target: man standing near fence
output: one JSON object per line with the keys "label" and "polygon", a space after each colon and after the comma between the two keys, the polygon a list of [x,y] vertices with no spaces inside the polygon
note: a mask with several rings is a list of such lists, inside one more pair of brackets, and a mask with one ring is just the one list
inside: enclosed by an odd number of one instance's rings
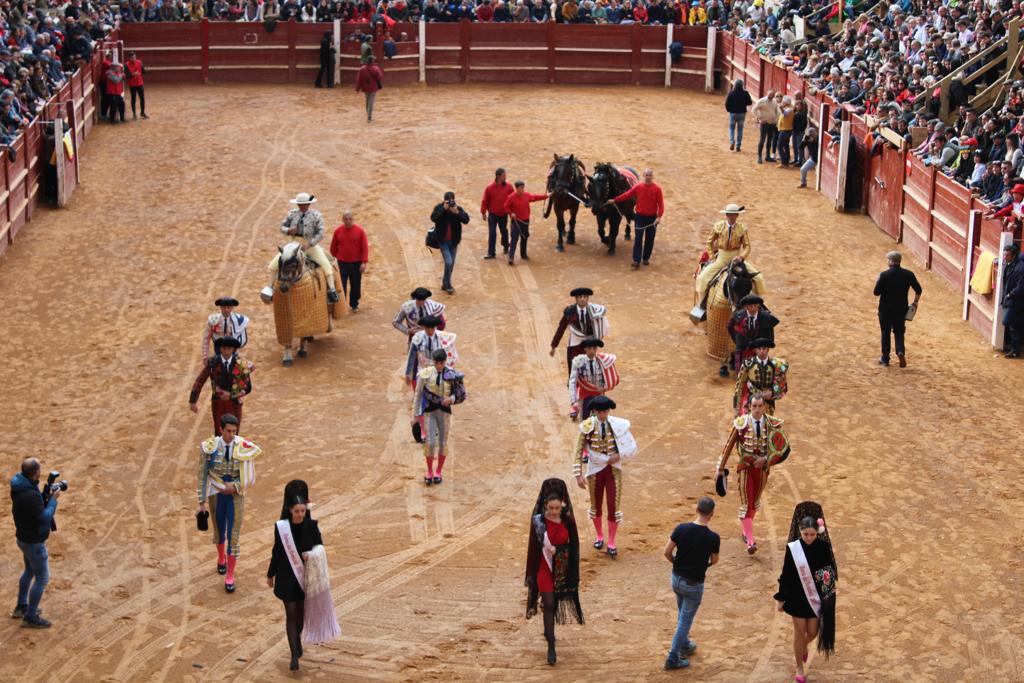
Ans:
{"label": "man standing near fence", "polygon": [[377,92],[383,88],[383,73],[380,67],[376,64],[372,55],[369,55],[358,71],[356,82],[356,92],[365,92],[365,106],[368,123],[372,122],[373,109]]}
{"label": "man standing near fence", "polygon": [[134,51],[128,52],[128,58],[125,63],[128,77],[128,84],[131,95],[131,106],[133,114],[133,120],[138,118],[136,105],[138,100],[142,118],[147,119],[149,118],[146,112],[144,88],[144,79],[145,67]]}
{"label": "man standing near fence", "polygon": [[[879,297],[878,314],[881,330],[881,356],[878,363],[888,367],[890,359],[890,335],[895,336],[895,350],[901,367],[906,367],[904,334],[908,308],[917,309],[922,290],[913,272],[901,267],[902,255],[897,251],[890,251],[887,255],[889,268],[880,274],[874,289],[874,295]],[[907,299],[910,288],[914,290],[915,294],[912,304],[908,307]]]}
{"label": "man standing near fence", "polygon": [[[772,151],[777,129],[776,125],[780,115],[779,107],[776,102],[775,90],[769,90],[766,96],[758,100],[751,110],[759,124],[760,130],[758,149],[757,163],[763,163],[763,158],[769,162],[773,162]],[[766,154],[764,149],[767,145]]]}
{"label": "man standing near fence", "polygon": [[366,270],[368,259],[368,244],[365,232],[361,226],[354,223],[353,216],[349,210],[343,214],[343,223],[335,229],[330,246],[330,253],[337,259],[343,291],[348,295],[350,308],[353,313],[358,311],[361,294],[361,276]]}
{"label": "man standing near fence", "polygon": [[732,90],[728,93],[725,103],[725,107],[729,117],[729,128],[730,150],[741,151],[744,127],[747,110],[753,103],[749,93],[745,89],[743,79],[735,79]]}

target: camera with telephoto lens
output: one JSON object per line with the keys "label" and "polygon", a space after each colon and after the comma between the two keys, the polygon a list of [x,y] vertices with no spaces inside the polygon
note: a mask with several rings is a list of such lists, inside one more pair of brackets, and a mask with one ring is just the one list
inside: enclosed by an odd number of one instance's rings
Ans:
{"label": "camera with telephoto lens", "polygon": [[[58,490],[65,491],[69,488],[66,480],[56,481],[60,475],[60,471],[51,471],[48,476],[46,483],[43,489],[42,494],[44,505],[48,502],[53,492]],[[56,521],[51,518],[50,527],[52,531],[57,531]]]}

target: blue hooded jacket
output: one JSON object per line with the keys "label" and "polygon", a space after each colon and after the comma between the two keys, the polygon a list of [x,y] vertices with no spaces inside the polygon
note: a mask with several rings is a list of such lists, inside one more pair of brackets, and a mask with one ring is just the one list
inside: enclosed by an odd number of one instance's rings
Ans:
{"label": "blue hooded jacket", "polygon": [[51,529],[50,525],[57,507],[57,498],[52,496],[44,506],[43,498],[38,486],[38,482],[34,482],[19,472],[10,481],[12,504],[12,511],[16,528],[16,538],[24,543],[38,543],[46,541]]}

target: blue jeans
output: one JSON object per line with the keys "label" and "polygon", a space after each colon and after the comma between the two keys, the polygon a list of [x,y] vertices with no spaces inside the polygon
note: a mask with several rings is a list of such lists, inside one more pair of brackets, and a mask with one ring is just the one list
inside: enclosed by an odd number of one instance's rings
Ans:
{"label": "blue jeans", "polygon": [[35,543],[24,543],[18,539],[17,544],[22,551],[25,569],[19,580],[17,605],[27,605],[26,616],[31,618],[38,616],[38,610],[45,588],[49,581],[48,554],[45,542]]}
{"label": "blue jeans", "polygon": [[440,248],[444,262],[444,270],[442,283],[444,288],[453,288],[451,282],[451,277],[454,267],[458,248],[458,244],[447,240],[441,242]]}
{"label": "blue jeans", "polygon": [[677,575],[672,571],[672,586],[675,593],[678,612],[677,627],[667,659],[672,662],[677,662],[685,658],[682,653],[687,650],[692,649],[693,643],[689,639],[689,633],[696,613],[701,603],[704,589],[703,583],[696,583]]}
{"label": "blue jeans", "polygon": [[790,161],[790,146],[792,135],[792,131],[779,131],[777,137],[777,151],[780,163],[784,165],[788,165]]}
{"label": "blue jeans", "polygon": [[652,215],[650,216],[636,214],[635,229],[635,235],[633,251],[633,262],[638,265],[641,261],[646,262],[650,260],[653,250],[653,246],[656,235],[656,227],[654,224],[657,220],[657,216]]}
{"label": "blue jeans", "polygon": [[487,221],[488,219],[488,241],[487,256],[495,256],[496,243],[497,239],[497,232],[500,231],[501,239],[501,244],[504,250],[508,245],[508,232],[507,228],[508,216],[496,216],[488,212]]}
{"label": "blue jeans", "polygon": [[746,113],[729,113],[729,135],[730,145],[734,145],[738,149],[741,147],[742,143],[745,120]]}
{"label": "blue jeans", "polygon": [[807,185],[807,176],[809,172],[815,169],[816,163],[813,158],[809,158],[805,160],[800,168],[801,178],[801,185]]}

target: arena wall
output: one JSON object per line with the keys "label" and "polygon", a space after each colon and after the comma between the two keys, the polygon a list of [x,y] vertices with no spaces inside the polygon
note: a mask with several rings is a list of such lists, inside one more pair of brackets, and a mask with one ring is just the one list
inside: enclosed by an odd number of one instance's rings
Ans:
{"label": "arena wall", "polygon": [[[993,293],[981,294],[970,289],[969,281],[984,251],[1000,257],[1000,245],[1009,239],[1020,239],[1020,230],[1007,232],[1000,221],[982,218],[988,206],[972,196],[967,189],[924,163],[906,149],[873,148],[868,125],[862,117],[842,108],[842,120],[850,122],[850,146],[848,160],[841,172],[846,174],[846,193],[841,210],[860,209],[869,215],[884,233],[903,245],[911,257],[964,295],[963,317],[994,345],[1002,344],[1001,313],[997,298]],[[751,45],[728,33],[720,32],[718,37],[720,69],[726,82],[742,77],[753,98],[762,97],[771,89],[789,94],[803,93],[814,120],[829,122],[828,115],[838,107],[829,95],[814,92],[794,71],[763,58]],[[819,191],[835,201],[837,193],[838,151],[830,146],[831,136],[823,132],[817,172]],[[823,108],[827,115],[820,119]]]}
{"label": "arena wall", "polygon": [[[31,221],[39,203],[43,169],[49,160],[43,157],[43,121],[48,120],[58,106],[70,113],[74,111],[75,130],[73,143],[76,161],[70,166],[68,180],[72,189],[77,182],[77,153],[92,127],[96,109],[95,102],[97,94],[94,85],[98,81],[102,59],[102,49],[96,49],[89,65],[70,76],[59,92],[50,98],[40,114],[33,118],[11,146],[12,154],[0,153],[0,254],[6,251],[26,224]],[[109,38],[116,44],[116,33]]]}
{"label": "arena wall", "polygon": [[[461,22],[420,24],[398,23],[391,29],[398,53],[392,58],[384,58],[381,40],[373,43],[388,86],[419,81],[430,83],[494,82],[499,83],[566,83],[669,86],[704,90],[709,66],[714,69],[715,59],[708,61],[708,27],[691,27],[484,23]],[[262,24],[201,21],[197,23],[147,23],[123,25],[121,35],[128,49],[137,50],[147,66],[149,82],[209,82],[247,80],[294,83],[313,81],[319,67],[318,46],[325,31],[341,37],[338,66],[340,84],[353,84],[359,65],[359,42],[349,39],[350,35],[369,31],[367,24],[304,24],[291,21],[277,24],[271,32]],[[667,58],[667,47],[675,40],[684,45],[681,61],[673,66]]]}

